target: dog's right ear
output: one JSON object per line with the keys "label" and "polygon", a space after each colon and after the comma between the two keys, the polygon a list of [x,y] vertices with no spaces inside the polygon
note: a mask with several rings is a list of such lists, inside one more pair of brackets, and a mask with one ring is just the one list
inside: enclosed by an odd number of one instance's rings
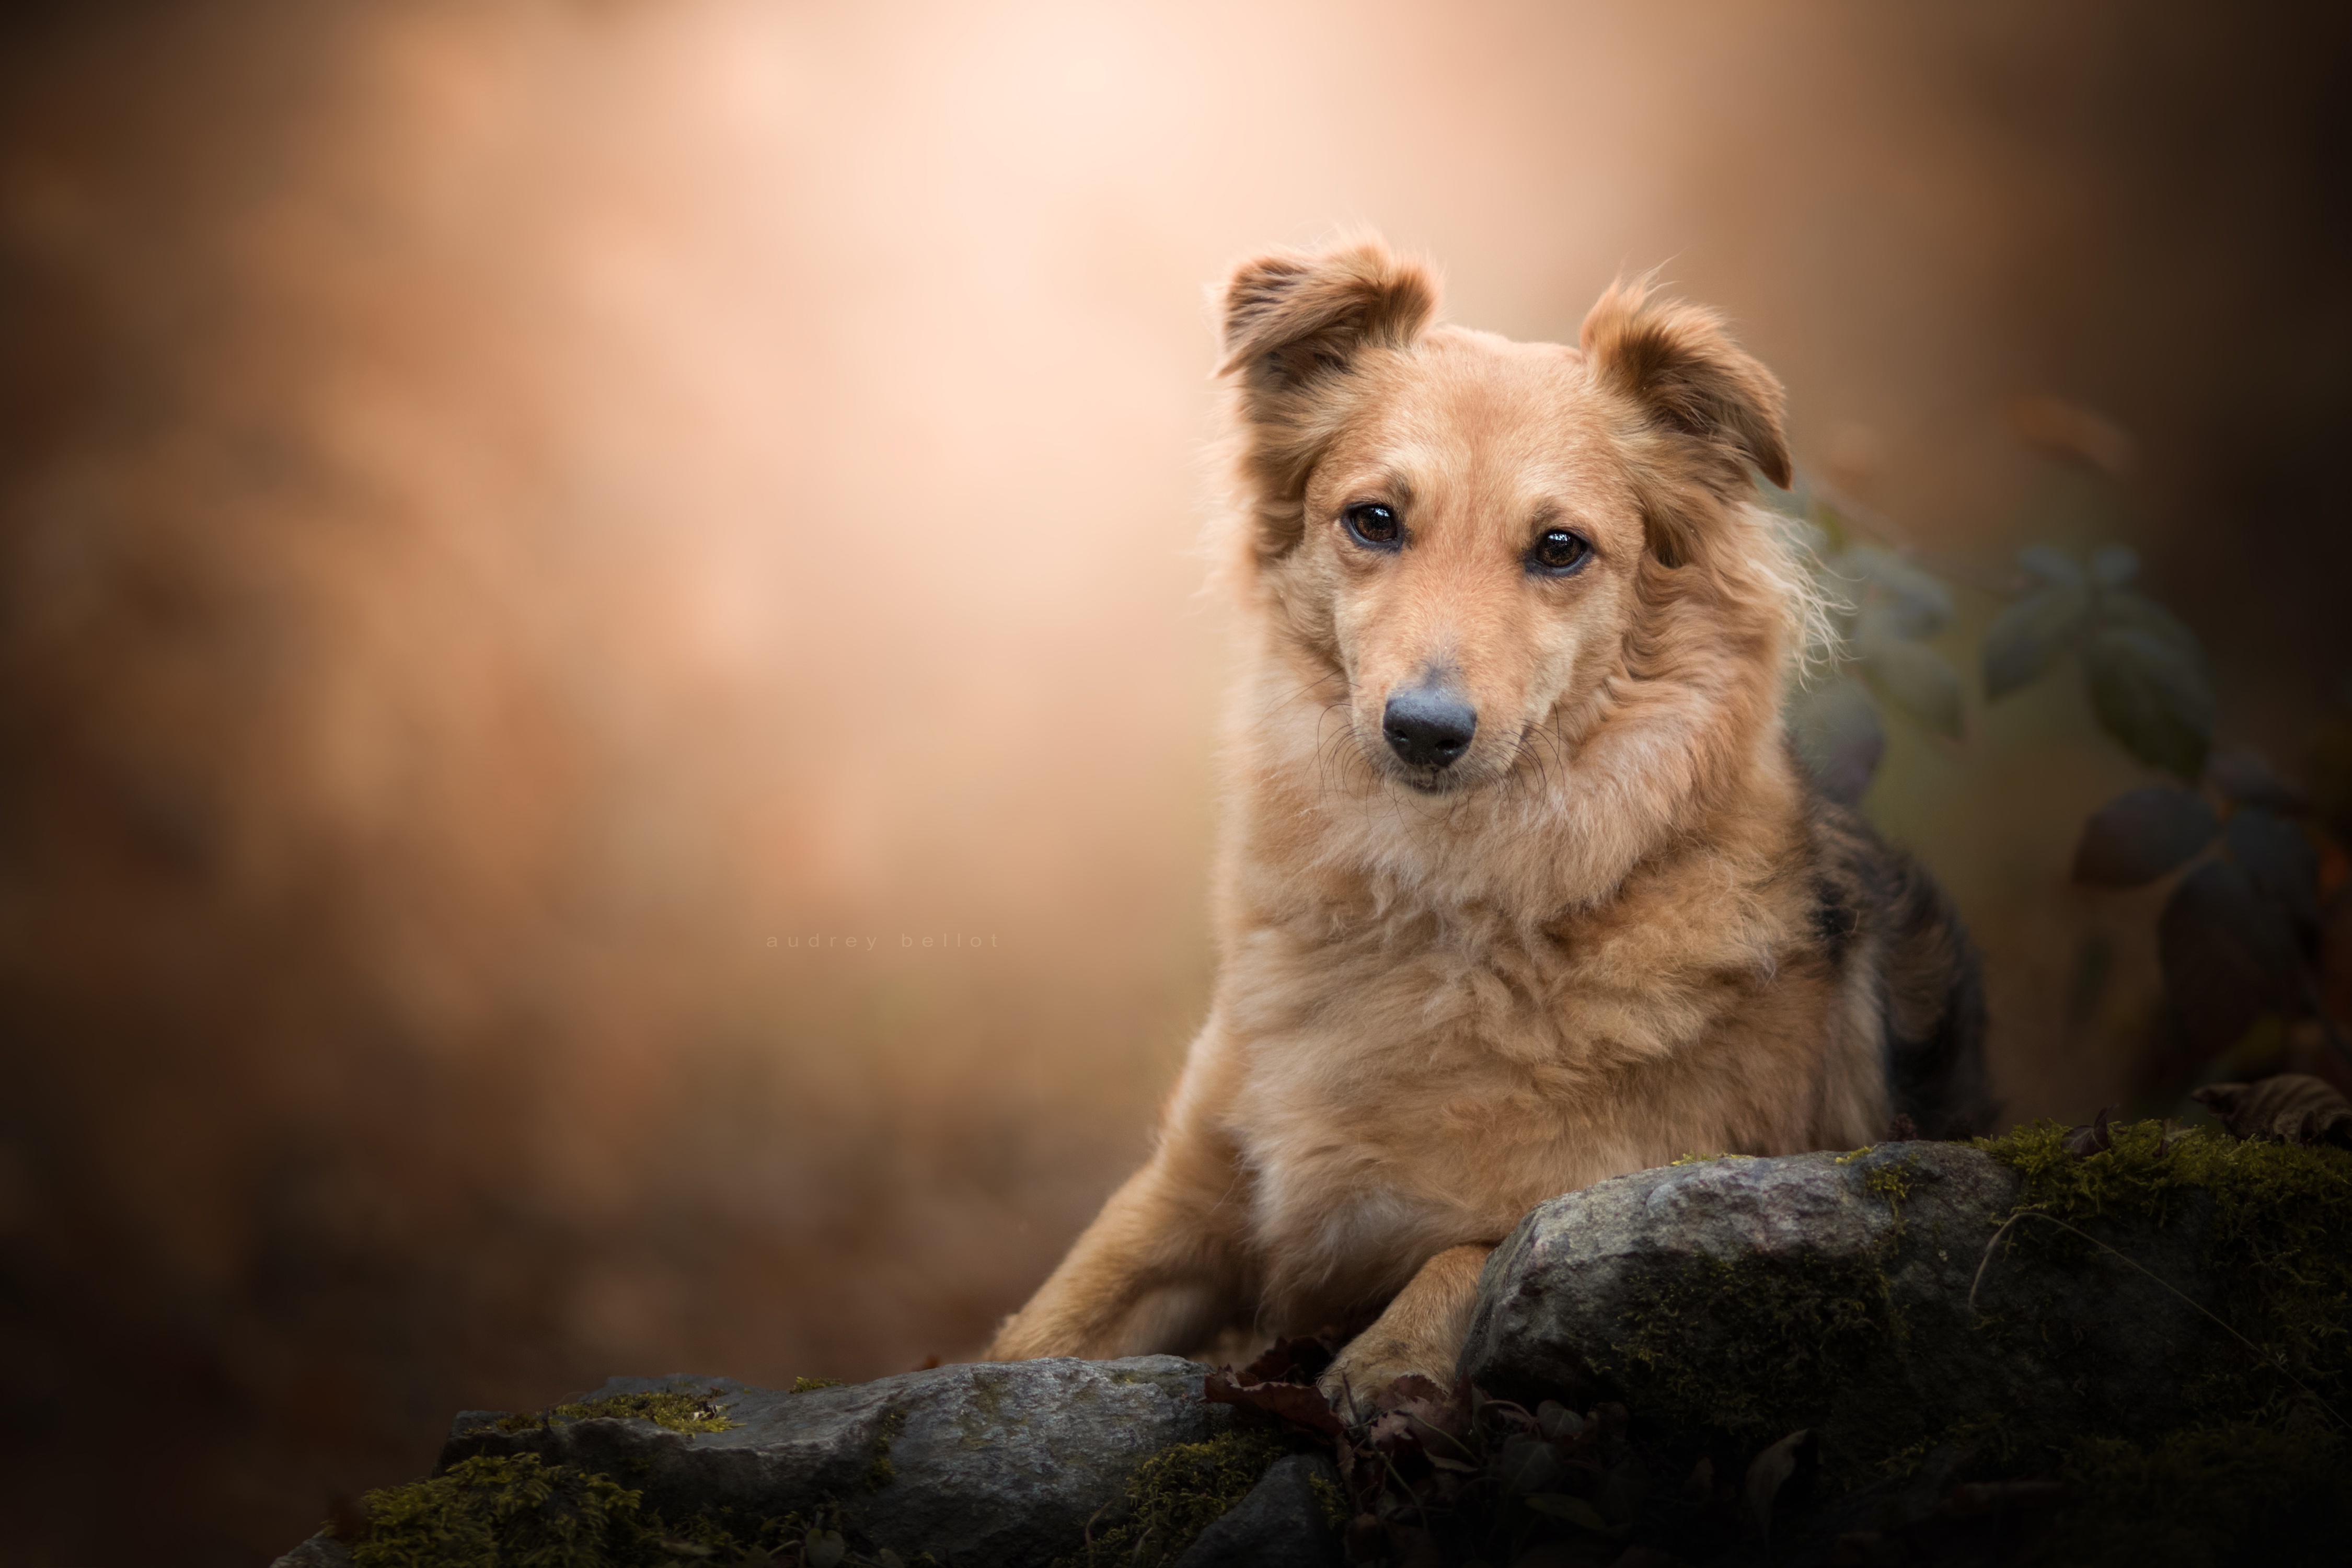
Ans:
{"label": "dog's right ear", "polygon": [[1219,373],[1244,372],[1249,384],[1271,388],[1344,369],[1366,345],[1404,348],[1424,329],[1437,306],[1437,287],[1423,266],[1394,257],[1375,239],[1321,253],[1275,252],[1249,260],[1237,268],[1224,289],[1222,331],[1225,357]]}
{"label": "dog's right ear", "polygon": [[1317,458],[1337,432],[1338,400],[1326,395],[1368,348],[1407,349],[1427,326],[1438,305],[1438,289],[1426,267],[1394,256],[1374,238],[1317,253],[1281,251],[1260,256],[1238,267],[1223,290],[1221,331],[1224,356],[1218,374],[1236,376],[1243,426],[1242,468],[1252,488],[1258,559],[1268,562],[1287,552],[1303,533],[1303,488]]}

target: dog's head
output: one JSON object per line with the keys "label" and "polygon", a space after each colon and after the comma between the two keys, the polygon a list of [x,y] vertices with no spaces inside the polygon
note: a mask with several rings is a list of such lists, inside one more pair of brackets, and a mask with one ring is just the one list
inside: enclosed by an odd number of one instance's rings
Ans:
{"label": "dog's head", "polygon": [[[1433,323],[1438,292],[1427,270],[1369,241],[1318,254],[1269,254],[1241,266],[1223,296],[1223,368],[1236,382],[1249,569],[1283,638],[1343,697],[1360,754],[1380,776],[1423,794],[1452,794],[1507,777],[1535,745],[1575,745],[1604,707],[1605,688],[1656,632],[1662,608],[1701,586],[1723,590],[1741,499],[1752,493],[1751,466],[1784,485],[1790,478],[1779,384],[1704,309],[1652,301],[1638,286],[1613,288],[1591,311],[1577,347],[1526,342]],[[1777,662],[1777,646],[1742,649],[1746,658]]]}

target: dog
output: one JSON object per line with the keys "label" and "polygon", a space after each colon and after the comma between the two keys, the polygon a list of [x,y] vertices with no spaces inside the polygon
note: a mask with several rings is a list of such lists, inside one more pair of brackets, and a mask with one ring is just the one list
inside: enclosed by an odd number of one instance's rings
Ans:
{"label": "dog", "polygon": [[1220,959],[1212,1007],[1161,1120],[1155,1149],[989,1348],[992,1360],[1196,1351],[1227,1331],[1352,1333],[1320,1382],[1336,1402],[1415,1373],[1450,1389],[1485,1259],[1531,1206],[1555,1194],[1698,1152],[1775,1154],[1864,1144],[1907,1119],[1922,1136],[1960,1136],[1990,1118],[1978,961],[1955,910],[1923,869],[1814,790],[1788,745],[1780,708],[1821,601],[1787,532],[1756,502],[1755,472],[1789,485],[1781,386],[1710,311],[1621,282],[1594,305],[1573,348],[1441,325],[1431,271],[1370,238],[1242,264],[1221,296],[1236,500],[1222,559],[1241,605],[1246,647],[1227,740],[1230,785],[1213,899]]}

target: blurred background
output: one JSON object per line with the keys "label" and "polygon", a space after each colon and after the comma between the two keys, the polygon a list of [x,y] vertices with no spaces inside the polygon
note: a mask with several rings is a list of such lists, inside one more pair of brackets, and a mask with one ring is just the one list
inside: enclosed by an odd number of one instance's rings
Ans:
{"label": "blurred background", "polygon": [[[2125,541],[2212,657],[2221,737],[2302,778],[2341,728],[2352,647],[2344,453],[2352,333],[2345,13],[2116,0],[1770,4],[785,4],[776,0],[99,0],[7,8],[0,26],[0,1444],[8,1558],[31,1564],[266,1563],[347,1495],[422,1473],[458,1407],[536,1407],[618,1373],[861,1379],[973,1352],[1136,1161],[1207,994],[1204,894],[1224,630],[1198,553],[1215,395],[1202,289],[1249,251],[1363,222],[1444,266],[1451,319],[1522,337],[1567,338],[1612,276],[1646,267],[1723,310],[1790,385],[1800,459],[1961,588],[1948,649],[1964,669],[2023,543]],[[2068,882],[2084,813],[2148,774],[2096,731],[2072,675],[1990,706],[1971,673],[1961,740],[1895,717],[1869,810],[1947,879],[1988,952],[1997,1075],[2011,1117],[2067,1117],[2142,1093],[2161,1011],[2151,902]],[[2095,411],[2130,439],[2098,497],[2011,416],[2021,394]]]}

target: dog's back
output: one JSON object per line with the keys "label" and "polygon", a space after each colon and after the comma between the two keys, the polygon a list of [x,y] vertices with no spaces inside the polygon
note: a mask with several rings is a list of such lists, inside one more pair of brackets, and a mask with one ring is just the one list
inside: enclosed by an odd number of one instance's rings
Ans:
{"label": "dog's back", "polygon": [[1989,1131],[1996,1111],[1984,1056],[1985,1012],[1979,955],[1948,897],[1912,856],[1889,845],[1855,811],[1817,795],[1812,801],[1815,926],[1826,959],[1850,986],[1868,987],[1884,1025],[1885,1067],[1892,1109],[1924,1138],[1963,1138]]}

